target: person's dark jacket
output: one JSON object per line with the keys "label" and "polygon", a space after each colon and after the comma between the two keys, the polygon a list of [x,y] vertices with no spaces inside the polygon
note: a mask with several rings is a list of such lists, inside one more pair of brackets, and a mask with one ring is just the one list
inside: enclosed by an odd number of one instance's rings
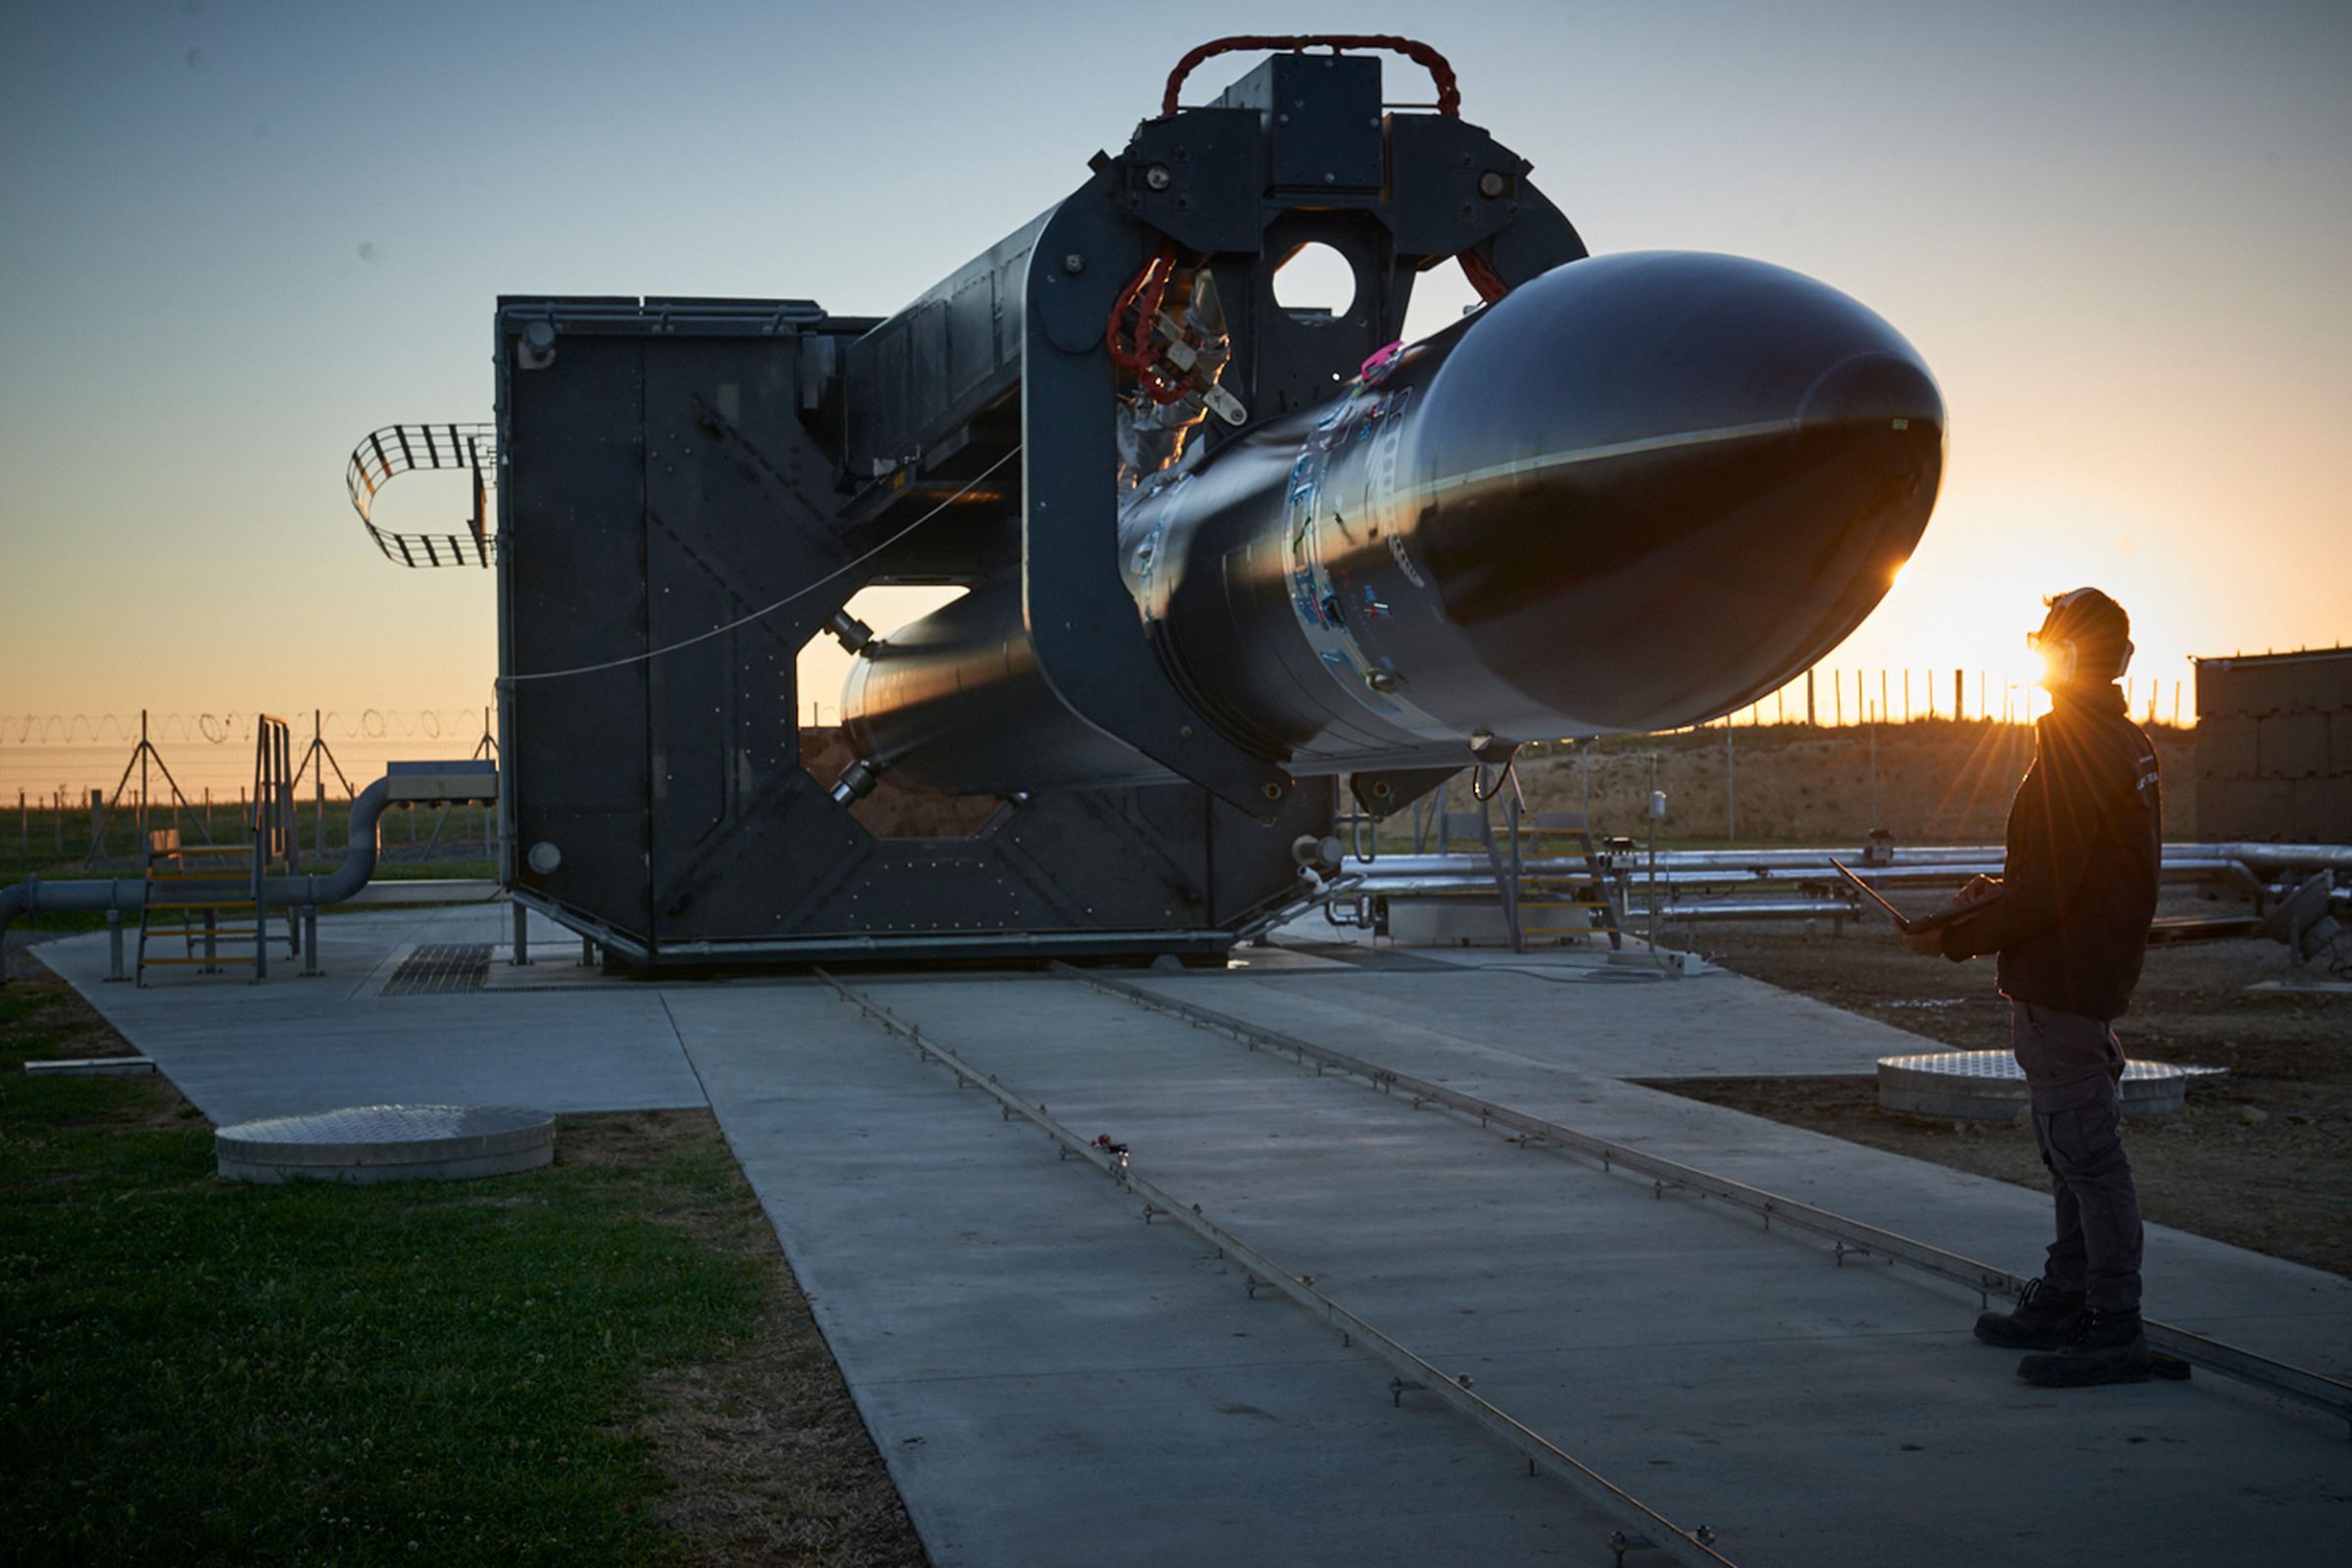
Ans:
{"label": "person's dark jacket", "polygon": [[2106,1021],[2124,1013],[2139,974],[2156,903],[2161,855],[2161,809],[2157,761],[2149,738],[2129,718],[2121,691],[2111,685],[2065,688],[2054,695],[2052,711],[2036,724],[2037,753],[2009,809],[2001,899],[1983,913],[1944,928],[1944,953],[1956,960],[1997,952],[1999,990],[2011,999]]}

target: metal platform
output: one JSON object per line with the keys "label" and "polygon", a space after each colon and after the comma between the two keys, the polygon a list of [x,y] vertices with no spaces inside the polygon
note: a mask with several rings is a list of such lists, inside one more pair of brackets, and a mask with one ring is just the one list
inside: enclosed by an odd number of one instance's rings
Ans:
{"label": "metal platform", "polygon": [[[1999,1051],[1958,1051],[1886,1056],[1878,1062],[1879,1102],[1882,1109],[1923,1116],[1993,1121],[2011,1121],[2030,1102],[2024,1072],[2010,1053]],[[2178,1065],[2152,1061],[2128,1061],[2121,1085],[2122,1113],[2127,1117],[2166,1113],[2182,1108],[2188,1088],[2198,1081],[2227,1075],[2226,1068]]]}
{"label": "metal platform", "polygon": [[461,1179],[513,1173],[548,1165],[554,1157],[554,1118],[547,1112],[516,1107],[435,1104],[391,1104],[363,1106],[239,1123],[217,1131],[216,1144],[220,1174],[228,1179],[267,1184],[301,1179],[363,1183],[412,1179]]}

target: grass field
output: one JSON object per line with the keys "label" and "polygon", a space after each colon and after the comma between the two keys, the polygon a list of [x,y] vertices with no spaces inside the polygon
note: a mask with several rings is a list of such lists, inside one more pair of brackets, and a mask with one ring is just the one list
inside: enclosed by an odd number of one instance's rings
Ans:
{"label": "grass field", "polygon": [[69,989],[50,981],[0,991],[0,1561],[26,1563],[919,1563],[902,1509],[760,1214],[707,1112],[569,1119],[559,1131],[559,1164],[531,1175],[461,1184],[231,1186],[214,1176],[210,1126],[162,1080],[24,1078],[26,1056],[110,1054],[125,1049]]}

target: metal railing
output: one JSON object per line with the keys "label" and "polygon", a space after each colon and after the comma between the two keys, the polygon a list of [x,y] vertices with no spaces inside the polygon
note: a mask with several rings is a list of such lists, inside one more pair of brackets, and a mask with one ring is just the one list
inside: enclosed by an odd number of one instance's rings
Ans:
{"label": "metal railing", "polygon": [[[1974,876],[2000,876],[2005,856],[2001,846],[1891,848],[1879,844],[1832,848],[1644,852],[1618,840],[1600,858],[1626,919],[1660,918],[1853,918],[1865,912],[1859,896],[1829,862],[1839,858],[1878,884],[1894,890],[1958,886]],[[1362,906],[1375,900],[1495,899],[1500,876],[1564,879],[1587,871],[1582,857],[1519,857],[1450,852],[1431,854],[1388,854],[1351,864],[1345,896]],[[2318,872],[2352,875],[2352,846],[2224,843],[2166,845],[2160,874],[2166,886],[2210,886],[2263,905],[2283,897],[2293,876]]]}
{"label": "metal railing", "polygon": [[[386,559],[414,567],[490,564],[496,545],[486,497],[496,483],[497,458],[495,427],[488,423],[450,423],[395,424],[372,431],[356,446],[346,467],[346,493],[370,537]],[[407,532],[380,528],[372,516],[378,492],[397,475],[417,470],[462,470],[470,474],[473,508],[467,532]]]}

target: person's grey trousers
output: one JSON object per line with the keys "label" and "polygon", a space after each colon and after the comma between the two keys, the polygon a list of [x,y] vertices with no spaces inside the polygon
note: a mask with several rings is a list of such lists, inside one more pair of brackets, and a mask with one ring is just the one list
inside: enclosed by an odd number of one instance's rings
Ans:
{"label": "person's grey trousers", "polygon": [[2013,1049],[2028,1081],[2034,1124],[2041,1157],[2053,1180],[2057,1234],[2049,1249],[2041,1278],[2053,1292],[2083,1293],[2092,1311],[2135,1311],[2140,1305],[2143,1228],[2134,1183],[2120,1136],[2120,1081],[2126,1061],[2122,1048],[2106,1021],[2013,1000]]}

